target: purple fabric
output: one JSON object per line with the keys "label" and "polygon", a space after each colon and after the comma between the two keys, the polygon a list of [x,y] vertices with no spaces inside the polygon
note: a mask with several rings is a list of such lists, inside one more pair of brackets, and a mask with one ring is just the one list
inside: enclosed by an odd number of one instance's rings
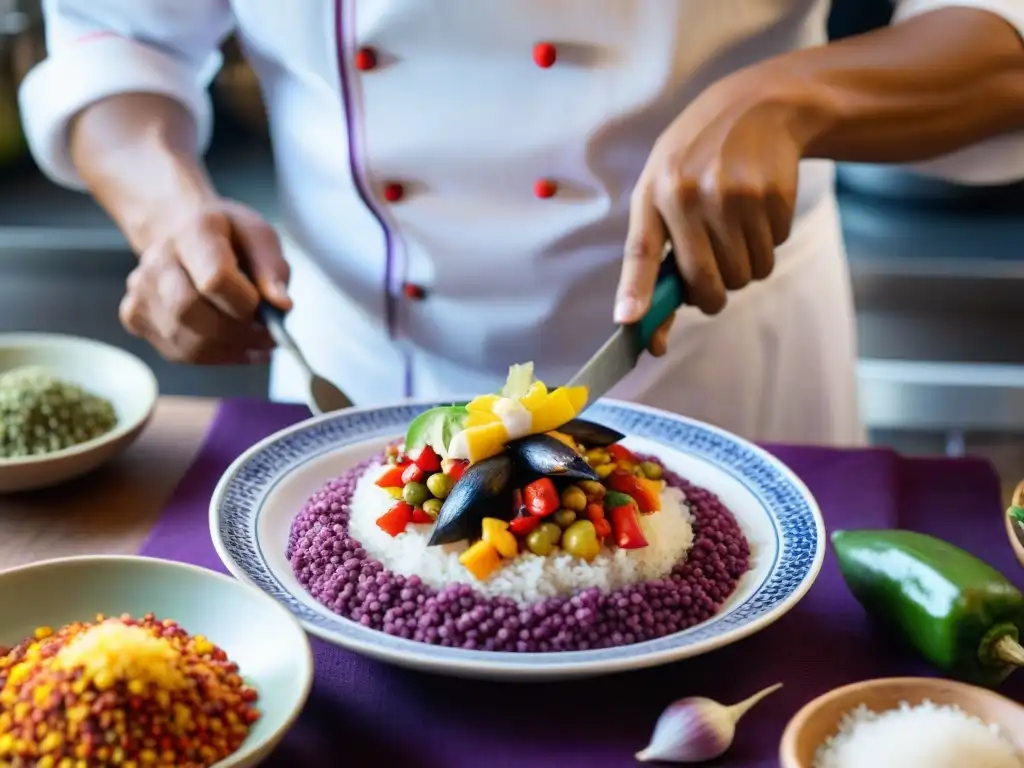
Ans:
{"label": "purple fabric", "polygon": [[[265,764],[274,768],[333,768],[338,765],[384,765],[408,768],[634,767],[634,753],[645,746],[652,726],[664,705],[678,697],[701,694],[731,704],[778,680],[786,686],[744,718],[732,749],[715,766],[777,766],[778,743],[787,720],[808,700],[836,686],[878,676],[935,674],[870,624],[845,588],[830,554],[813,589],[793,611],[767,630],[721,651],[667,667],[599,679],[540,686],[454,680],[390,667],[314,640],[317,682],[305,712],[276,754]],[[901,527],[917,529],[952,541],[984,558],[1023,587],[1024,576],[1005,538],[998,480],[989,463],[979,460],[907,459],[885,450],[844,451],[771,445],[770,449],[804,480],[818,499],[828,527]],[[305,408],[250,401],[228,401],[221,406],[202,449],[142,552],[224,571],[209,539],[208,502],[217,480],[238,454],[256,441],[309,415]],[[1024,672],[1001,689],[1011,697],[1024,700]]]}

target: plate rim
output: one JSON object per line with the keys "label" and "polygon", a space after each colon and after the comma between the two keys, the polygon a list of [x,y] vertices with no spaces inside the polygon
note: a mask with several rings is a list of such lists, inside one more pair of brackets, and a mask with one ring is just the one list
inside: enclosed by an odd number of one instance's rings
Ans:
{"label": "plate rim", "polygon": [[[793,591],[770,610],[743,625],[688,645],[647,652],[620,659],[588,660],[532,666],[528,660],[532,654],[521,654],[523,662],[489,659],[489,652],[479,651],[480,659],[442,659],[431,656],[432,645],[409,640],[410,644],[424,647],[409,652],[383,647],[371,641],[339,636],[292,614],[308,633],[338,647],[392,664],[458,676],[530,679],[551,679],[612,674],[659,666],[699,656],[735,643],[761,631],[782,618],[803,600],[820,575],[826,551],[826,528],[817,500],[806,485],[787,464],[763,448],[729,431],[700,420],[654,407],[614,398],[601,398],[594,403],[632,411],[708,431],[749,451],[780,473],[801,496],[813,518],[816,541],[814,556],[803,579]],[[212,543],[223,564],[233,576],[266,594],[229,552],[220,533],[220,508],[227,489],[247,462],[276,442],[342,415],[366,414],[397,407],[429,407],[445,403],[449,399],[415,398],[391,404],[356,407],[312,416],[285,427],[256,442],[234,459],[218,480],[210,499],[209,524]],[[558,655],[557,651],[545,655]]]}

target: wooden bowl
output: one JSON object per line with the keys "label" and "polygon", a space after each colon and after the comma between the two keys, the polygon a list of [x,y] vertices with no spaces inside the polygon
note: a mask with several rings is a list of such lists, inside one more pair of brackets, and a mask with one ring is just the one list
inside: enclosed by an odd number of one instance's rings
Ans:
{"label": "wooden bowl", "polygon": [[[1012,548],[1019,562],[1024,566],[1024,533],[1009,515],[1008,509],[1005,515],[1005,523],[1008,537]],[[1024,507],[1024,480],[1016,488],[1013,494],[1011,504],[1014,506]]]}
{"label": "wooden bowl", "polygon": [[853,684],[830,691],[804,706],[787,725],[780,746],[780,763],[783,768],[811,768],[817,749],[831,736],[835,734],[844,715],[863,704],[875,712],[897,708],[903,700],[913,706],[921,704],[926,699],[938,705],[954,705],[985,722],[1001,726],[1005,736],[1024,754],[1024,707],[990,690],[939,678],[907,678],[877,679]]}

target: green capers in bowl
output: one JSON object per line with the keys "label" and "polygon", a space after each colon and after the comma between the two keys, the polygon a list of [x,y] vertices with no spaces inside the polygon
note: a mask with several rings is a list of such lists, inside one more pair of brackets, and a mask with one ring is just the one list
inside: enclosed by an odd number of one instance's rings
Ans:
{"label": "green capers in bowl", "polygon": [[51,454],[92,440],[107,434],[117,426],[118,420],[113,404],[78,385],[58,378],[41,367],[25,366],[0,373],[0,459],[14,459]]}

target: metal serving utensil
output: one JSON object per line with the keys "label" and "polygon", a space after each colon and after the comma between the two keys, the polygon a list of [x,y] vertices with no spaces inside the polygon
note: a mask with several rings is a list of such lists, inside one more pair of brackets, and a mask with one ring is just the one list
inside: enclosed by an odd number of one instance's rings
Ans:
{"label": "metal serving utensil", "polygon": [[312,368],[284,326],[285,313],[281,310],[265,301],[261,301],[257,311],[258,318],[267,328],[272,337],[279,347],[291,353],[304,372],[307,378],[307,403],[311,411],[317,415],[352,407],[353,403],[345,393],[331,382],[316,373]]}

